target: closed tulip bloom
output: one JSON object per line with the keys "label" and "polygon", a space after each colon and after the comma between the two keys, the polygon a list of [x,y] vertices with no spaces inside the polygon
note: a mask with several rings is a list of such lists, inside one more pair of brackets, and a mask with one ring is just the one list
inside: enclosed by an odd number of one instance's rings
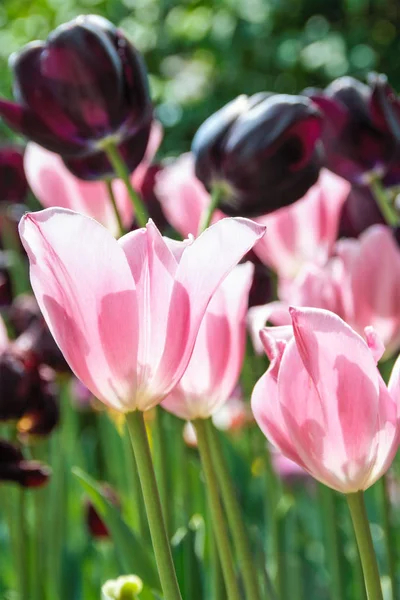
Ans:
{"label": "closed tulip bloom", "polygon": [[398,110],[395,106],[381,90],[382,82],[378,77],[370,81],[369,86],[351,77],[345,76],[334,81],[324,90],[305,89],[306,94],[317,104],[324,117],[324,126],[322,134],[326,167],[355,184],[367,183],[372,173],[383,177],[396,157],[397,142],[395,128],[399,129]]}
{"label": "closed tulip bloom", "polygon": [[208,307],[202,322],[191,359],[185,372],[179,383],[162,403],[163,408],[183,419],[190,420],[201,418],[205,419],[215,414],[230,397],[238,381],[243,361],[245,349],[246,318],[248,300],[254,269],[250,262],[236,267],[226,278],[215,293]]}
{"label": "closed tulip bloom", "polygon": [[231,216],[240,215],[253,217],[268,213],[294,202],[303,196],[318,178],[320,163],[318,144],[322,126],[320,114],[316,106],[305,97],[265,93],[260,93],[250,97],[241,96],[210,117],[198,130],[193,140],[192,149],[195,159],[195,173],[209,191],[216,187],[221,189],[221,200],[219,204],[222,211]]}
{"label": "closed tulip bloom", "polygon": [[265,232],[264,227],[243,219],[225,219],[208,229],[198,239],[179,242],[163,238],[151,220],[145,228],[136,230],[117,240],[102,226],[92,219],[65,209],[49,209],[26,215],[20,223],[20,234],[29,258],[32,286],[40,307],[50,329],[72,370],[94,395],[110,407],[122,412],[149,409],[163,400],[181,378],[188,364],[205,310],[216,289],[228,273]]}
{"label": "closed tulip bloom", "polygon": [[399,440],[398,404],[393,394],[389,392],[376,366],[376,361],[381,349],[373,333],[369,332],[366,341],[334,314],[324,310],[291,308],[293,335],[289,341],[274,336],[273,330],[264,330],[261,334],[265,350],[271,361],[270,367],[255,386],[252,397],[252,408],[256,421],[267,438],[287,457],[295,462],[323,484],[345,494],[366,490],[387,471],[396,453]]}
{"label": "closed tulip bloom", "polygon": [[92,14],[78,17],[54,30],[45,42],[32,42],[11,57],[11,64],[14,75],[14,94],[16,102],[0,100],[0,115],[10,127],[48,149],[61,155],[77,175],[85,179],[89,179],[110,174],[110,166],[104,154],[100,152],[104,141],[110,138],[118,144],[130,170],[134,169],[143,158],[149,137],[152,114],[146,71],[141,56],[125,36],[106,19]]}
{"label": "closed tulip bloom", "polygon": [[259,222],[267,225],[268,235],[258,243],[254,250],[261,260],[278,274],[279,278],[285,280],[291,280],[297,275],[303,265],[310,261],[320,264],[324,264],[330,255],[338,234],[339,220],[342,208],[350,190],[350,186],[347,181],[324,169],[321,173],[317,182],[306,194],[303,198],[291,206],[283,208],[270,215],[260,217]]}

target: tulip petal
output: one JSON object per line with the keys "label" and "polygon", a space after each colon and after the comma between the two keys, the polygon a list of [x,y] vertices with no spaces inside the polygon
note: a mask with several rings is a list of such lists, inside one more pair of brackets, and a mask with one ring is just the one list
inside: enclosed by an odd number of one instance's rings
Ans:
{"label": "tulip petal", "polygon": [[340,212],[350,189],[350,183],[323,168],[317,182],[306,194],[302,199],[288,207],[283,208],[270,215],[263,216],[256,220],[267,226],[268,234],[259,242],[255,248],[256,253],[264,263],[274,269],[280,277],[291,279],[297,274],[304,263],[310,261],[320,264],[324,264],[330,253],[337,236]]}
{"label": "tulip petal", "polygon": [[268,332],[263,332],[263,341],[268,350],[268,355],[271,361],[270,366],[267,371],[259,380],[254,387],[251,399],[251,406],[253,414],[258,425],[270,442],[280,449],[284,455],[303,467],[303,462],[295,448],[291,440],[291,434],[284,419],[279,398],[278,381],[282,358],[287,344],[282,340],[278,341],[273,337],[269,337]]}
{"label": "tulip petal", "polygon": [[265,228],[249,220],[248,219],[223,219],[203,232],[184,252],[177,268],[171,299],[166,340],[167,340],[159,367],[155,377],[160,388],[168,388],[169,392],[182,376],[190,358],[201,322],[208,304],[214,292],[225,277],[240,260],[265,233]]}
{"label": "tulip petal", "polygon": [[[318,466],[322,460],[316,456],[324,457],[324,467],[336,474],[340,472],[344,483],[349,480],[354,481],[364,477],[365,466],[371,459],[371,442],[374,438],[378,419],[379,379],[373,355],[364,340],[337,316],[324,310],[290,308],[296,346],[304,370],[308,375],[308,379],[296,374],[296,369],[301,371],[301,366],[294,351],[286,352],[281,367],[281,373],[285,365],[286,376],[281,378],[280,396],[283,400],[287,409],[287,416],[296,428],[296,447],[303,457],[311,455]],[[299,376],[303,382],[297,381]]]}
{"label": "tulip petal", "polygon": [[187,368],[180,382],[163,402],[162,406],[179,417],[189,420],[200,418],[210,418],[228,400],[237,383],[242,365],[245,348],[245,325],[244,320],[247,309],[248,297],[254,271],[254,267],[250,262],[237,267],[229,274],[216,291],[210,302],[198,333],[194,350]]}
{"label": "tulip petal", "polygon": [[128,260],[131,271],[136,284],[139,319],[141,326],[139,333],[138,366],[138,404],[141,409],[149,407],[147,401],[149,394],[157,404],[157,395],[149,391],[152,386],[152,379],[161,359],[164,348],[168,343],[166,336],[170,309],[170,301],[174,280],[178,264],[168,245],[152,221],[150,220],[145,229],[137,230],[121,238],[119,242]]}
{"label": "tulip petal", "polygon": [[30,260],[30,269],[32,286],[42,312],[56,341],[73,371],[94,394],[105,403],[119,410],[132,410],[136,391],[136,377],[138,316],[135,286],[127,261],[116,240],[102,226],[92,219],[65,209],[48,209],[43,211],[25,215],[20,224],[20,235]]}

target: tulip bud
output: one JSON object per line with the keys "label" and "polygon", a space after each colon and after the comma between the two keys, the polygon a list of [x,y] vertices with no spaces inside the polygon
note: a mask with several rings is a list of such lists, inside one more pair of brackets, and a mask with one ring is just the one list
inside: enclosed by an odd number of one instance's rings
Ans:
{"label": "tulip bud", "polygon": [[84,15],[60,26],[52,32],[45,42],[37,41],[29,44],[11,57],[10,63],[14,73],[14,94],[16,102],[0,100],[0,115],[10,127],[48,149],[61,155],[74,173],[85,179],[99,178],[113,174],[112,168],[102,150],[105,140],[111,140],[117,144],[130,170],[135,169],[142,159],[147,145],[152,117],[152,110],[145,67],[141,56],[120,30],[104,18],[94,15]]}
{"label": "tulip bud", "polygon": [[398,110],[395,104],[390,102],[388,88],[384,93],[382,76],[371,78],[369,86],[351,77],[345,76],[334,81],[324,90],[307,89],[304,93],[320,108],[324,118],[324,125],[322,135],[326,167],[355,184],[367,184],[372,174],[382,177],[388,170],[396,155],[398,131],[400,127],[396,112]]}
{"label": "tulip bud", "polygon": [[318,178],[320,163],[318,144],[322,126],[319,111],[313,103],[304,97],[265,93],[260,93],[250,97],[240,96],[205,121],[194,137],[192,148],[195,158],[195,174],[210,192],[214,187],[220,188],[221,198],[219,205],[222,211],[231,216],[239,215],[253,217],[268,213],[294,202],[303,196]]}
{"label": "tulip bud", "polygon": [[143,584],[141,579],[135,575],[129,575],[125,576],[122,576],[115,580],[110,580],[103,585],[102,589],[102,600],[136,600],[143,588]]}
{"label": "tulip bud", "polygon": [[0,203],[24,203],[28,190],[28,186],[24,171],[23,162],[23,149],[16,147],[9,146],[0,148]]}

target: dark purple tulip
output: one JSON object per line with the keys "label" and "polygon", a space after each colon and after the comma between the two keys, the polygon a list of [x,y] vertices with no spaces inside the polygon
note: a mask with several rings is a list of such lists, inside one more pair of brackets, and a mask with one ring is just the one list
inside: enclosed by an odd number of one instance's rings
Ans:
{"label": "dark purple tulip", "polygon": [[339,237],[357,237],[365,230],[372,225],[377,224],[385,224],[385,221],[368,186],[359,186],[353,185],[348,196],[343,205],[339,223]]}
{"label": "dark purple tulip", "polygon": [[253,217],[268,213],[294,202],[303,196],[318,178],[320,163],[318,144],[322,126],[319,110],[311,101],[304,97],[264,93],[260,93],[251,97],[241,96],[228,104],[204,122],[195,135],[192,146],[195,159],[195,174],[210,191],[215,186],[221,186],[222,198],[219,205],[222,211],[231,216],[244,216]]}
{"label": "dark purple tulip", "polygon": [[28,186],[24,171],[23,160],[23,150],[17,147],[7,146],[0,149],[0,203],[24,203],[28,190]]}
{"label": "dark purple tulip", "polygon": [[41,462],[30,460],[25,460],[21,450],[15,446],[4,440],[0,440],[0,481],[4,481],[17,482],[20,486],[32,488],[35,487],[40,487],[47,483],[51,473],[50,469]]}
{"label": "dark purple tulip", "polygon": [[[142,159],[146,148],[152,113],[146,70],[141,56],[120,30],[103,18],[92,14],[77,18],[55,29],[45,42],[33,42],[11,57],[11,65],[14,72],[14,94],[16,102],[0,100],[0,114],[10,127],[50,150],[59,154],[86,178],[93,178],[93,160],[98,170],[97,175],[101,177],[111,171],[106,160],[97,156],[107,138],[114,140],[125,154],[134,147],[133,157],[129,156],[129,166],[132,171]],[[90,166],[84,167],[81,161],[92,154]]]}
{"label": "dark purple tulip", "polygon": [[400,138],[397,103],[392,102],[387,84],[383,85],[384,76],[370,77],[370,86],[350,77],[345,76],[335,80],[324,90],[307,89],[304,93],[317,104],[324,116],[324,126],[322,136],[326,166],[339,175],[358,185],[367,183],[372,173],[381,177],[386,173],[395,159],[396,151]]}

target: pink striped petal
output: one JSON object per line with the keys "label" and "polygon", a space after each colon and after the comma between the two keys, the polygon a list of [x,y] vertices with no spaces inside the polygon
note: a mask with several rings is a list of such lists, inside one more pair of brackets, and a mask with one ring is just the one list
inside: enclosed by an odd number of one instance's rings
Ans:
{"label": "pink striped petal", "polygon": [[71,368],[95,396],[113,408],[123,411],[135,409],[138,320],[138,314],[135,285],[127,260],[118,243],[107,230],[94,220],[62,208],[46,210],[25,215],[20,224],[20,235],[30,260],[31,283],[42,312],[55,339]]}
{"label": "pink striped petal", "polygon": [[223,219],[203,232],[183,253],[176,272],[174,285],[172,291],[165,346],[161,361],[155,377],[160,388],[168,387],[170,391],[182,376],[188,364],[199,328],[210,299],[224,278],[240,260],[265,233],[265,228],[250,220],[237,218],[239,219]]}
{"label": "pink striped petal", "polygon": [[245,347],[245,316],[247,311],[248,297],[254,271],[254,267],[250,262],[237,267],[229,274],[216,291],[207,309],[198,333],[194,350],[187,368],[180,382],[163,402],[162,406],[179,417],[188,420],[211,417],[228,400],[237,383],[242,365]]}

